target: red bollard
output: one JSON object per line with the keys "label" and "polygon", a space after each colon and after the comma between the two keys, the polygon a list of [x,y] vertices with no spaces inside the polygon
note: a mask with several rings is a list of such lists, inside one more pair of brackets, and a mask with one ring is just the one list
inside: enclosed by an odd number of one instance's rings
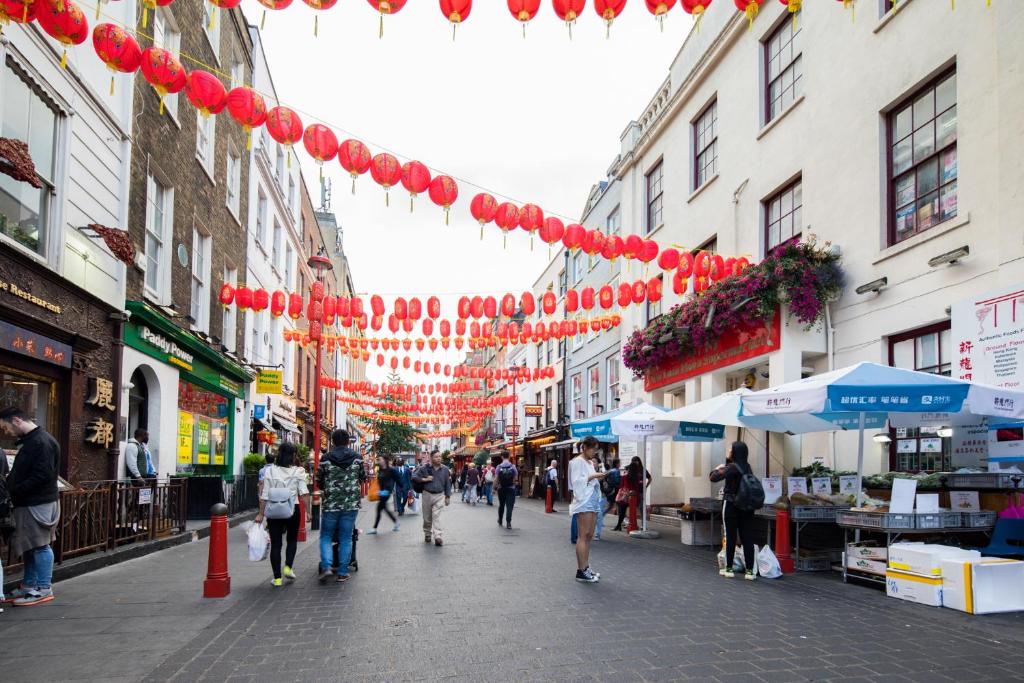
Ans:
{"label": "red bollard", "polygon": [[306,517],[306,512],[305,508],[304,497],[300,496],[298,499],[299,513],[300,517],[297,538],[297,542],[304,542],[307,540]]}
{"label": "red bollard", "polygon": [[632,495],[629,497],[628,508],[628,518],[627,531],[630,532],[641,529],[638,523],[638,506],[637,497]]}
{"label": "red bollard", "polygon": [[553,513],[553,497],[552,490],[550,486],[546,487],[546,494],[545,513]]}
{"label": "red bollard", "polygon": [[211,509],[208,567],[208,573],[203,585],[203,598],[223,598],[228,596],[230,592],[230,577],[228,573],[227,546],[227,538],[228,524],[227,515],[228,507],[223,504],[216,504]]}
{"label": "red bollard", "polygon": [[775,553],[783,573],[795,573],[795,563],[791,556],[790,543],[790,518],[788,509],[778,509],[776,512],[776,532]]}

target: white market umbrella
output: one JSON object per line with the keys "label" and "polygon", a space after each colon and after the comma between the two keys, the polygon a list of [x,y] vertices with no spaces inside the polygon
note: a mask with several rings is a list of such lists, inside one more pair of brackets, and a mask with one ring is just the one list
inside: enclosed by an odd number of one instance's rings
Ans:
{"label": "white market umbrella", "polygon": [[658,420],[666,414],[666,409],[644,403],[611,417],[611,431],[618,436],[640,441],[642,453],[641,460],[642,469],[641,476],[641,506],[642,530],[633,532],[631,535],[638,538],[656,538],[660,535],[647,529],[646,498],[646,481],[647,475],[646,448],[648,440],[655,441],[664,441],[673,440],[679,433],[679,421]]}

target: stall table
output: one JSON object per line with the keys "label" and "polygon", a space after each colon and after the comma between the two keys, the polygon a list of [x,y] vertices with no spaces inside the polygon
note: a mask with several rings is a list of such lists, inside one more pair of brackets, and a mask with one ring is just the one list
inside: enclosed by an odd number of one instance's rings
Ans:
{"label": "stall table", "polygon": [[[798,571],[827,571],[831,568],[832,558],[801,558],[800,553],[800,533],[810,523],[835,523],[837,511],[850,509],[848,507],[826,506],[794,506],[789,509],[791,522],[794,526],[794,552],[795,564]],[[777,510],[772,506],[766,506],[754,513],[757,517],[774,521],[777,517]],[[769,521],[768,528],[768,546],[772,547],[772,538],[773,524]]]}
{"label": "stall table", "polygon": [[716,515],[721,521],[723,514],[723,500],[716,498],[698,498],[694,497],[690,499],[690,506],[692,511],[703,513],[708,515],[709,537],[713,537],[714,533],[714,523]]}

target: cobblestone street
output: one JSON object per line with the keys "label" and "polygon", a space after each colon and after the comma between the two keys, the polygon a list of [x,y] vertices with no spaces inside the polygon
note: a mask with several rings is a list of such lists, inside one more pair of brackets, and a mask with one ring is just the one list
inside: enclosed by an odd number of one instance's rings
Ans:
{"label": "cobblestone street", "polygon": [[232,595],[222,602],[200,599],[207,542],[188,544],[58,584],[56,602],[35,608],[9,608],[0,618],[0,668],[6,681],[83,680],[219,681],[404,680],[756,681],[1017,680],[1024,678],[1024,620],[1016,616],[977,617],[895,601],[868,587],[844,585],[832,576],[806,575],[753,582],[718,578],[711,551],[683,547],[673,536],[646,543],[609,531],[591,555],[603,577],[597,586],[575,583],[567,514],[545,515],[537,502],[519,501],[511,532],[495,525],[496,508],[469,508],[455,501],[446,513],[446,546],[424,545],[417,515],[403,517],[401,532],[362,537],[359,547],[360,570],[348,584],[320,586],[315,579],[315,532],[300,548],[297,583],[272,592],[267,565],[246,562],[243,530],[230,530]]}

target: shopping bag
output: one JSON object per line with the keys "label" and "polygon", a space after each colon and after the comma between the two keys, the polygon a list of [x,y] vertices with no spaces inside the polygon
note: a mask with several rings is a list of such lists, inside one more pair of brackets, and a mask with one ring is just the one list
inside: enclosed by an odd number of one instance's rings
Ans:
{"label": "shopping bag", "polygon": [[261,524],[250,522],[247,532],[249,560],[255,562],[259,562],[265,560],[269,554],[270,542],[270,537],[268,533]]}
{"label": "shopping bag", "polygon": [[[736,572],[741,573],[745,571],[745,565],[741,548],[737,547],[734,557],[733,566],[733,571]],[[724,547],[723,547],[718,554],[717,559],[719,571],[720,570],[726,567],[726,553]]]}
{"label": "shopping bag", "polygon": [[778,578],[782,576],[781,565],[769,546],[765,546],[758,552],[756,557],[757,561],[758,573],[762,578]]}
{"label": "shopping bag", "polygon": [[378,501],[380,497],[380,490],[378,480],[375,478],[370,481],[367,496],[367,500],[373,502]]}

